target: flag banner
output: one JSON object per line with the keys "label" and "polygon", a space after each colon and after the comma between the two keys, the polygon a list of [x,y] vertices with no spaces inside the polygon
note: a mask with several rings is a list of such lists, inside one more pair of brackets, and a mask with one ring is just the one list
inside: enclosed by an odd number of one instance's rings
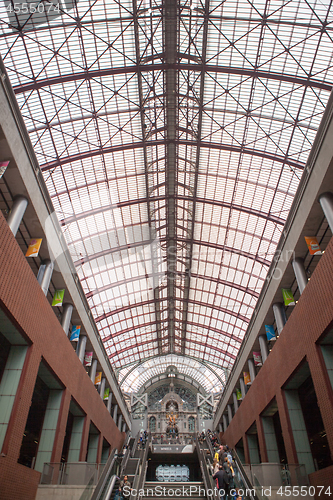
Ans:
{"label": "flag banner", "polygon": [[275,331],[273,325],[265,325],[265,329],[267,338],[268,341],[275,340],[276,340],[276,336]]}
{"label": "flag banner", "polygon": [[236,389],[236,394],[237,400],[242,400],[242,394],[240,389]]}
{"label": "flag banner", "polygon": [[93,352],[85,352],[84,362],[84,366],[88,367],[92,365]]}
{"label": "flag banner", "polygon": [[81,326],[73,326],[72,329],[70,339],[70,341],[78,341],[79,339]]}
{"label": "flag banner", "polygon": [[41,237],[37,239],[31,239],[27,250],[25,256],[28,257],[37,257],[39,252],[42,241]]}
{"label": "flag banner", "polygon": [[255,366],[262,366],[262,364],[261,353],[259,352],[253,352],[253,354],[254,362]]}
{"label": "flag banner", "polygon": [[285,306],[290,306],[295,305],[295,302],[292,291],[289,289],[282,289],[282,292]]}
{"label": "flag banner", "polygon": [[55,291],[52,302],[52,306],[58,307],[62,306],[63,301],[64,297],[65,289],[61,289],[63,290],[55,290]]}
{"label": "flag banner", "polygon": [[99,385],[101,382],[102,376],[102,372],[97,372],[95,378],[94,386],[95,385]]}
{"label": "flag banner", "polygon": [[109,398],[109,393],[110,389],[108,388],[106,388],[104,392],[103,399],[104,400],[108,400]]}
{"label": "flag banner", "polygon": [[0,163],[0,180],[4,174],[9,163],[9,161],[3,161],[1,162]]}
{"label": "flag banner", "polygon": [[306,237],[305,235],[305,240],[307,244],[309,251],[310,255],[320,255],[322,254],[318,241],[316,237]]}
{"label": "flag banner", "polygon": [[252,381],[251,383],[251,380],[249,372],[243,372],[244,380],[245,385],[251,385]]}

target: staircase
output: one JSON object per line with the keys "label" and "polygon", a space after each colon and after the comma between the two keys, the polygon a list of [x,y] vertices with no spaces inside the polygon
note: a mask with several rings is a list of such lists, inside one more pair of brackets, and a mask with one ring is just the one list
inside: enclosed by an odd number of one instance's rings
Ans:
{"label": "staircase", "polygon": [[141,499],[144,500],[166,500],[176,498],[179,500],[185,500],[190,498],[192,500],[201,500],[206,499],[205,488],[203,482],[168,482],[146,481],[144,485],[144,493]]}

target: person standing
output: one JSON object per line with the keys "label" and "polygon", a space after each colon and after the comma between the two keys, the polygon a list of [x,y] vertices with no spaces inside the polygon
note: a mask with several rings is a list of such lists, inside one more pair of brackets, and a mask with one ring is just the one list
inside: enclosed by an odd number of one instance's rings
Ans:
{"label": "person standing", "polygon": [[220,494],[220,500],[226,500],[228,499],[229,487],[229,478],[227,472],[224,470],[222,465],[219,465],[219,470],[213,477],[214,480],[217,480],[219,492]]}

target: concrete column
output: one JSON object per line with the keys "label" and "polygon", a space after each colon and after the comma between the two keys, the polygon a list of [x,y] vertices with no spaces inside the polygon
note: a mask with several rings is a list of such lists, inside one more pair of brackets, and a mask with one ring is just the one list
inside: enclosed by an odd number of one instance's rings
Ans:
{"label": "concrete column", "polygon": [[253,383],[256,377],[256,372],[254,363],[253,359],[249,359],[248,362],[249,371],[251,380],[252,384]]}
{"label": "concrete column", "polygon": [[272,307],[273,307],[273,311],[278,332],[279,336],[280,335],[287,321],[283,304],[281,303],[274,303]]}
{"label": "concrete column", "polygon": [[255,434],[248,434],[247,437],[248,446],[250,461],[251,464],[260,464],[260,460],[258,442],[257,435]]}
{"label": "concrete column", "polygon": [[117,417],[118,409],[118,405],[116,404],[114,408],[113,415],[113,419],[115,422],[116,424],[117,422]]}
{"label": "concrete column", "polygon": [[109,397],[107,403],[107,409],[110,414],[111,414],[112,402],[112,393],[111,390],[109,393]]}
{"label": "concrete column", "polygon": [[103,400],[104,394],[106,381],[105,377],[102,377],[100,387],[100,395]]}
{"label": "concrete column", "polygon": [[66,335],[68,336],[69,328],[73,310],[73,305],[68,303],[64,303],[66,304],[63,304],[63,311],[61,321],[61,325],[64,330]]}
{"label": "concrete column", "polygon": [[68,456],[68,462],[75,462],[79,461],[82,439],[85,417],[83,416],[74,416],[73,423],[71,435]]}
{"label": "concrete column", "polygon": [[122,432],[126,432],[126,423],[123,423],[122,430]]}
{"label": "concrete column", "polygon": [[10,350],[0,385],[0,450],[1,450],[7,430],[19,383],[28,348],[27,346],[12,346]]}
{"label": "concrete column", "polygon": [[84,361],[85,351],[87,340],[87,336],[85,335],[80,335],[77,347],[76,352],[82,364]]}
{"label": "concrete column", "polygon": [[120,414],[118,420],[118,428],[121,432],[122,420],[122,414]]}
{"label": "concrete column", "polygon": [[333,233],[333,194],[330,192],[325,192],[319,196],[318,200],[320,204],[328,223],[332,233]]}
{"label": "concrete column", "polygon": [[300,258],[296,258],[292,261],[292,265],[296,279],[300,293],[301,294],[302,294],[308,282],[307,276],[306,273],[304,266],[304,260]]}
{"label": "concrete column", "polygon": [[44,271],[40,277],[38,276],[41,287],[46,297],[47,295],[54,267],[54,263],[50,260],[48,259],[42,264],[45,266]]}
{"label": "concrete column", "polygon": [[244,400],[246,393],[246,388],[245,383],[243,378],[241,377],[239,380],[240,384],[240,388],[242,395],[242,399]]}
{"label": "concrete column", "polygon": [[285,390],[285,399],[287,404],[290,422],[299,464],[304,464],[308,475],[315,471],[314,463],[309,440],[304,419],[299,397],[297,390]]}
{"label": "concrete column", "polygon": [[91,434],[90,432],[89,439],[87,461],[89,463],[96,463],[97,461],[98,450],[99,440],[99,434]]}
{"label": "concrete column", "polygon": [[218,424],[219,433],[222,433],[223,432],[223,428],[221,423]]}
{"label": "concrete column", "polygon": [[96,375],[97,363],[97,359],[93,359],[92,362],[92,364],[90,370],[90,375],[89,375],[92,382],[94,383]]}
{"label": "concrete column", "polygon": [[262,417],[262,422],[263,430],[265,438],[266,448],[268,462],[279,463],[280,461],[276,436],[274,427],[273,418],[271,417]]}
{"label": "concrete column", "polygon": [[56,432],[59,413],[61,405],[63,390],[54,389],[50,391],[45,414],[43,424],[35,466],[35,470],[42,472],[43,470],[44,463],[51,462],[52,453],[53,449]]}
{"label": "concrete column", "polygon": [[8,225],[12,232],[15,237],[18,230],[26,209],[28,204],[28,200],[22,196],[16,196],[13,200],[13,204],[8,217],[7,220]]}
{"label": "concrete column", "polygon": [[261,354],[262,362],[263,363],[265,362],[268,356],[268,352],[267,339],[264,335],[260,335],[259,338],[259,342]]}
{"label": "concrete column", "polygon": [[236,393],[233,393],[233,398],[234,410],[235,414],[238,409],[238,402]]}
{"label": "concrete column", "polygon": [[223,416],[223,431],[226,432],[228,427],[228,422],[227,417],[224,413]]}
{"label": "concrete column", "polygon": [[233,416],[232,412],[232,408],[230,404],[227,405],[228,416],[229,424],[231,423]]}

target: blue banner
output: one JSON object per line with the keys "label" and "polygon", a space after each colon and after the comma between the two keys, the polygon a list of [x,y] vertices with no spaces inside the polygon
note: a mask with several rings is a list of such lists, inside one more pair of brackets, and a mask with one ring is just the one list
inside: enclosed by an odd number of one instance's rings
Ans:
{"label": "blue banner", "polygon": [[268,341],[275,340],[276,340],[275,330],[274,329],[273,325],[265,325],[266,334],[267,338]]}
{"label": "blue banner", "polygon": [[70,339],[70,341],[78,341],[79,339],[81,326],[73,326],[72,329]]}

